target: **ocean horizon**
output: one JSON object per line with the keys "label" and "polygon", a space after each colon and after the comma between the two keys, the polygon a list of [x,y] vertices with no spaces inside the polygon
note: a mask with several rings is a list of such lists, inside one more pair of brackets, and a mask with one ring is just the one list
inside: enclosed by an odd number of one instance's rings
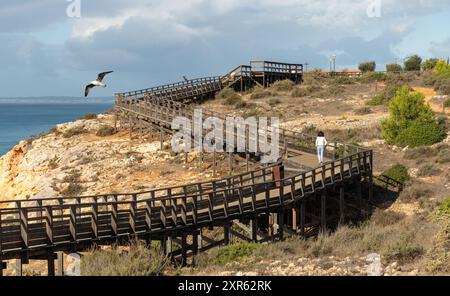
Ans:
{"label": "ocean horizon", "polygon": [[48,131],[57,124],[73,121],[82,116],[88,113],[102,113],[113,107],[113,98],[108,97],[88,98],[90,99],[71,97],[41,97],[31,98],[25,97],[23,98],[0,98],[0,156],[3,156],[22,140],[28,139],[32,136]]}

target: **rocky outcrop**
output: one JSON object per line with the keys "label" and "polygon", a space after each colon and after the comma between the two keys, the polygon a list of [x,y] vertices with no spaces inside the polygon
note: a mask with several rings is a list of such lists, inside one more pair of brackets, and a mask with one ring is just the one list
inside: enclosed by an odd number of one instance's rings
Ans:
{"label": "rocky outcrop", "polygon": [[[0,200],[37,197],[53,197],[73,193],[86,195],[116,192],[133,192],[151,188],[163,187],[209,179],[212,177],[209,171],[204,170],[199,162],[195,162],[196,156],[193,152],[189,157],[190,164],[185,166],[183,155],[176,156],[169,150],[160,151],[160,143],[148,134],[134,134],[131,142],[128,131],[124,131],[105,137],[96,136],[97,131],[104,126],[112,123],[112,116],[101,116],[97,119],[76,121],[59,125],[46,134],[32,141],[22,141],[9,152],[0,158]],[[76,183],[76,190],[66,190],[71,183]]]}

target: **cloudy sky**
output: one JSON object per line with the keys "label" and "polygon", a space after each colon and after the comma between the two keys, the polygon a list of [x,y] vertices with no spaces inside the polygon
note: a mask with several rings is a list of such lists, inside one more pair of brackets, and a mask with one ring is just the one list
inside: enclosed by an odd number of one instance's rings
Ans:
{"label": "cloudy sky", "polygon": [[0,97],[37,96],[82,96],[84,83],[94,78],[99,70],[116,70],[114,74],[107,78],[108,89],[95,89],[93,95],[103,96],[122,91],[144,88],[168,82],[179,81],[184,74],[191,78],[223,74],[238,64],[245,64],[252,59],[261,59],[303,63],[308,62],[311,67],[329,68],[329,54],[337,54],[337,69],[353,68],[363,60],[376,60],[381,71],[385,65],[416,53],[426,58],[450,56],[450,0],[203,0],[0,0]]}

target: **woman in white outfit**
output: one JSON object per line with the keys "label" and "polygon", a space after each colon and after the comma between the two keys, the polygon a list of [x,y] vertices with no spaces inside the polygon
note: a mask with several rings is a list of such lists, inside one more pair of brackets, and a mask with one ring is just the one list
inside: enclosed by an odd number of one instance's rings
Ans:
{"label": "woman in white outfit", "polygon": [[319,163],[322,164],[323,162],[323,157],[325,148],[327,144],[327,141],[322,131],[320,131],[316,139],[317,154]]}

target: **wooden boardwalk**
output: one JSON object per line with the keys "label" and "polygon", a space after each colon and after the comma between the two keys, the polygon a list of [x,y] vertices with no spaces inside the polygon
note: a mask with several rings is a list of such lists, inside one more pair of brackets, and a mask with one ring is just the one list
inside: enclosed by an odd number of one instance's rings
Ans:
{"label": "wooden boardwalk", "polygon": [[[30,259],[47,260],[50,275],[55,274],[54,261],[56,252],[79,252],[96,245],[124,244],[136,239],[143,240],[148,244],[159,240],[162,251],[175,257],[179,256],[185,265],[188,256],[219,244],[228,244],[232,237],[256,241],[282,238],[284,231],[292,231],[305,236],[312,230],[324,229],[332,219],[344,220],[346,209],[362,207],[361,201],[371,197],[373,157],[371,150],[340,143],[331,143],[326,151],[327,161],[323,166],[315,164],[314,143],[315,137],[282,129],[271,130],[270,139],[275,131],[279,133],[278,146],[283,155],[276,163],[241,174],[204,182],[140,192],[86,196],[5,201],[0,202],[0,272],[5,266],[3,262],[10,259],[19,259],[21,264],[26,264]],[[222,77],[200,79],[188,86],[186,82],[116,95],[115,107],[121,122],[134,121],[149,129],[163,133],[173,133],[171,123],[175,116],[193,117],[194,108],[186,103],[203,96],[210,96],[222,88],[231,73]],[[283,64],[275,75],[273,70],[263,81],[280,78],[281,72],[295,78],[294,66]],[[223,238],[215,241],[202,234],[202,228],[223,227]],[[205,116],[226,117],[219,113],[203,110]],[[171,249],[174,244],[181,246],[178,250]],[[356,206],[349,203],[352,198],[356,200]],[[240,81],[234,74],[233,83]],[[241,228],[246,235],[235,228]],[[250,153],[246,150],[247,160]]]}

